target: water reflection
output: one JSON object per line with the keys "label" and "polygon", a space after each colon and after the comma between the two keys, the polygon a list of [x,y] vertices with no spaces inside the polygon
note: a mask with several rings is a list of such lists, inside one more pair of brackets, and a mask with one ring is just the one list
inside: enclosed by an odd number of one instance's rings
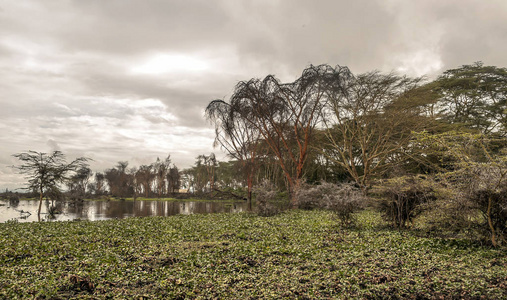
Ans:
{"label": "water reflection", "polygon": [[11,197],[8,201],[9,206],[12,207],[16,208],[19,204],[20,201],[18,197]]}
{"label": "water reflection", "polygon": [[[228,212],[233,213],[246,211],[246,202],[186,202],[164,201],[152,201],[144,200],[142,201],[94,201],[72,202],[58,202],[52,203],[48,201],[43,202],[43,206],[41,216],[45,221],[59,221],[79,219],[88,220],[103,220],[115,218],[140,217],[151,216],[168,216],[180,214],[194,214]],[[10,220],[17,220],[20,222],[26,222],[37,221],[38,200],[20,200],[16,203],[11,203],[7,200],[0,200],[0,223]],[[59,213],[55,214],[53,219],[49,218],[52,207]]]}

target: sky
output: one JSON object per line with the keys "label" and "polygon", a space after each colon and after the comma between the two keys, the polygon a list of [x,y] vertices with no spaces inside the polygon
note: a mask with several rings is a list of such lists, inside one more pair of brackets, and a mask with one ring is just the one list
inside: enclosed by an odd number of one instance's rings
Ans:
{"label": "sky", "polygon": [[214,152],[223,160],[227,159],[221,150],[213,148],[214,128],[204,119],[204,108],[213,99],[228,100],[238,82],[273,74],[283,82],[293,82],[307,66],[323,64],[346,66],[355,74],[376,70],[434,78],[445,70],[480,61],[487,65],[507,67],[507,0],[426,0],[422,1],[392,0],[202,0],[47,0],[0,0],[0,191],[22,187],[26,180],[11,167],[20,163],[11,155],[30,150],[45,152],[60,150],[71,160],[82,156],[91,158],[90,167],[97,172],[115,166],[118,161],[128,161],[130,168],[168,157],[181,169],[190,167],[198,155]]}

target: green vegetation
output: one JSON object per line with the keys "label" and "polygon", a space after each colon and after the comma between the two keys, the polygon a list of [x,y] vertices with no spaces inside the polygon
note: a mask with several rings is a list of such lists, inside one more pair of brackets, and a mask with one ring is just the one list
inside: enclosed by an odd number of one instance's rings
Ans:
{"label": "green vegetation", "polygon": [[387,226],[378,213],[369,210],[358,213],[355,217],[357,228],[343,228],[332,212],[318,210],[310,211],[292,210],[272,217],[261,217],[251,214],[219,214],[140,218],[91,222],[16,223],[0,224],[0,298],[60,299],[163,298],[217,298],[242,299],[265,298],[339,298],[478,298],[482,296],[491,299],[507,298],[507,253],[504,249],[484,247],[470,240],[437,238],[418,236],[416,230],[394,230]]}

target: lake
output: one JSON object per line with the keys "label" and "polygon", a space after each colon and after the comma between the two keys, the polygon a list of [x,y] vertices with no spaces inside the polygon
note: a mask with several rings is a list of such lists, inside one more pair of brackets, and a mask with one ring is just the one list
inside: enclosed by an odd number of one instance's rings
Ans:
{"label": "lake", "polygon": [[[235,202],[231,202],[179,201],[149,200],[134,201],[92,201],[84,201],[80,203],[66,202],[54,202],[61,214],[54,214],[54,219],[50,219],[47,212],[51,205],[51,201],[43,201],[41,215],[41,220],[48,221],[63,221],[79,219],[84,220],[104,220],[118,218],[136,217],[157,216],[168,216],[180,214],[186,215],[191,214],[220,213],[224,212],[231,213],[246,211],[247,206],[245,201]],[[27,222],[38,221],[37,213],[39,200],[22,200],[16,201],[0,200],[0,224],[10,220],[16,220],[20,222]]]}

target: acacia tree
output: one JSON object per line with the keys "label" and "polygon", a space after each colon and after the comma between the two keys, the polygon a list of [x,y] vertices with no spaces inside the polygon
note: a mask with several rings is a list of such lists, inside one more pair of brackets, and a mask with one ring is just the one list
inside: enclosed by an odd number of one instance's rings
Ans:
{"label": "acacia tree", "polygon": [[[504,138],[499,139],[479,133],[471,133],[455,131],[450,131],[445,133],[435,134],[424,132],[417,134],[414,142],[421,152],[426,153],[421,158],[428,158],[435,154],[440,157],[440,161],[446,161],[445,165],[429,160],[421,162],[431,166],[436,172],[440,180],[448,187],[453,188],[456,192],[456,196],[462,200],[470,201],[473,207],[480,211],[483,217],[483,221],[481,225],[489,231],[492,245],[496,247],[500,241],[507,242],[507,155],[506,150],[507,143]],[[477,214],[472,214],[471,220],[477,220]]]}
{"label": "acacia tree", "polygon": [[25,152],[12,155],[20,160],[22,164],[14,167],[22,174],[25,174],[28,181],[28,189],[37,190],[40,197],[40,201],[38,211],[39,220],[44,194],[52,191],[59,190],[59,185],[64,183],[69,180],[69,174],[81,168],[86,168],[88,159],[83,157],[78,158],[69,163],[66,162],[65,155],[59,151],[55,151],[50,154],[36,151]]}
{"label": "acacia tree", "polygon": [[434,100],[426,95],[421,95],[421,90],[417,89],[421,80],[420,78],[410,78],[389,74],[382,74],[378,72],[370,72],[353,77],[349,77],[346,88],[339,91],[329,90],[334,94],[330,96],[329,107],[331,113],[325,121],[327,129],[328,146],[320,149],[322,153],[344,168],[358,185],[364,190],[368,187],[370,178],[375,174],[379,174],[400,157],[400,153],[410,142],[412,131],[417,131],[427,125],[429,119],[424,116],[425,105]]}
{"label": "acacia tree", "polygon": [[178,168],[173,163],[173,167],[171,167],[168,171],[166,175],[167,184],[169,193],[174,193],[179,191],[181,184],[181,177]]}
{"label": "acacia tree", "polygon": [[259,131],[240,115],[238,111],[233,110],[233,106],[222,100],[214,100],[209,103],[206,109],[206,117],[211,123],[215,125],[215,135],[214,147],[219,146],[227,152],[231,158],[235,159],[241,164],[247,185],[247,194],[248,210],[252,210],[252,193],[254,177],[257,167],[257,160],[258,143],[260,136]]}
{"label": "acacia tree", "polygon": [[477,62],[471,65],[464,65],[459,68],[447,70],[436,80],[431,84],[434,89],[439,95],[439,100],[437,104],[437,111],[443,116],[445,120],[453,124],[462,125],[479,130],[486,134],[493,132],[500,132],[504,137],[507,136],[507,115],[505,109],[507,102],[507,69],[493,66],[484,66],[482,62]]}
{"label": "acacia tree", "polygon": [[206,155],[198,155],[196,159],[194,166],[190,168],[186,169],[182,171],[182,179],[184,182],[184,186],[188,187],[188,189],[194,193],[202,193],[206,192],[206,188],[210,180],[209,173],[209,169],[210,168],[206,167],[205,160]]}
{"label": "acacia tree", "polygon": [[89,184],[89,181],[93,173],[91,169],[87,167],[82,167],[77,169],[74,175],[71,176],[68,182],[68,186],[69,192],[73,198],[77,199],[81,199],[86,196],[87,189]]}
{"label": "acacia tree", "polygon": [[200,168],[204,167],[206,171],[207,177],[207,181],[209,184],[209,190],[210,192],[214,190],[215,174],[215,170],[217,166],[217,161],[216,157],[214,153],[211,153],[209,156],[205,155],[199,155],[196,159],[196,166]]}
{"label": "acacia tree", "polygon": [[323,109],[326,105],[328,100],[328,89],[341,90],[344,80],[351,76],[348,68],[338,66],[334,68],[328,65],[312,66],[303,71],[302,76],[292,83],[282,83],[272,75],[267,76],[263,80],[255,79],[239,82],[236,86],[230,101],[231,109],[237,117],[241,118],[258,132],[271,151],[283,171],[291,197],[291,205],[296,207],[296,200],[293,193],[300,185],[314,129],[322,120]]}

